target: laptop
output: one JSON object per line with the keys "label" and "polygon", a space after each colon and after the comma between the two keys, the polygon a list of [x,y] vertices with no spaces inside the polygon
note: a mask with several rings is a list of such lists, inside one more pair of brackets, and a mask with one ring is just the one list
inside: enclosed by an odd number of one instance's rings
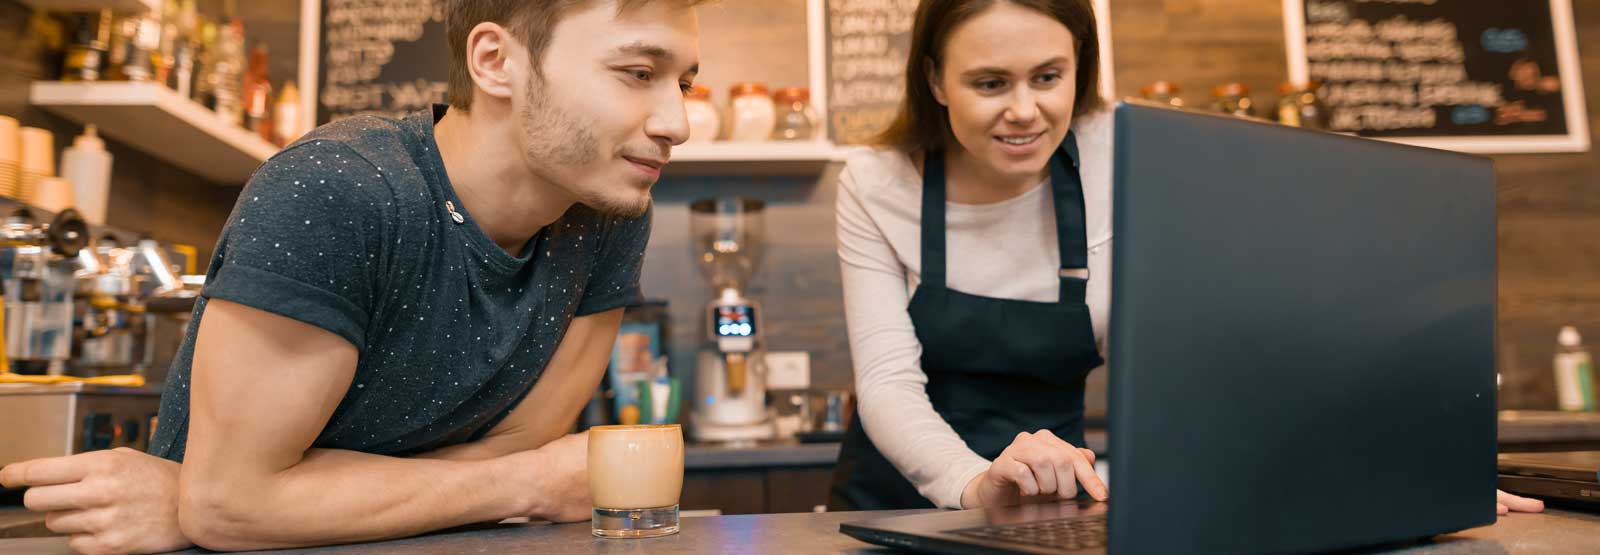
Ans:
{"label": "laptop", "polygon": [[1496,288],[1495,176],[1492,162],[1480,157],[1298,129],[1257,121],[1126,102],[1115,106],[1114,229],[1110,344],[1109,502],[933,513],[842,524],[841,532],[870,543],[953,553],[1234,553],[1339,550],[1415,540],[1495,522],[1496,438],[1494,347]]}
{"label": "laptop", "polygon": [[1567,452],[1527,453],[1505,453],[1499,455],[1498,465],[1500,474],[1498,484],[1500,488],[1512,493],[1540,498],[1556,504],[1591,510],[1600,510],[1600,451],[1571,451]]}

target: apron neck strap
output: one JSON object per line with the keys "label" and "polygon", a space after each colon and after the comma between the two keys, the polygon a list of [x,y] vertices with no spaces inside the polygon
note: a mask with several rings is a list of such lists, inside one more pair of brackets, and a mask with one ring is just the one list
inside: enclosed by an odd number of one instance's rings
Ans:
{"label": "apron neck strap", "polygon": [[921,258],[922,266],[921,285],[942,288],[946,286],[946,252],[945,219],[946,189],[945,168],[943,151],[931,149],[925,152],[923,179],[921,221]]}
{"label": "apron neck strap", "polygon": [[1050,168],[1060,263],[1060,302],[1084,303],[1086,297],[1086,287],[1089,280],[1085,204],[1081,176],[1079,170],[1079,156],[1075,134],[1070,131],[1050,162]]}

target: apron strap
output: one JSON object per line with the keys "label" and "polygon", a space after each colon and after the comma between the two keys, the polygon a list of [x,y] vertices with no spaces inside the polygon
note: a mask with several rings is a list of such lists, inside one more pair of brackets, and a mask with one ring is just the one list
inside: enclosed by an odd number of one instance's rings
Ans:
{"label": "apron strap", "polygon": [[946,287],[946,253],[945,220],[946,189],[944,157],[941,150],[930,150],[925,153],[923,177],[921,224],[921,285],[942,288]]}
{"label": "apron strap", "polygon": [[1088,278],[1089,280],[1085,204],[1081,177],[1079,173],[1079,153],[1074,133],[1070,132],[1051,159],[1050,168],[1060,260],[1060,303],[1085,303]]}

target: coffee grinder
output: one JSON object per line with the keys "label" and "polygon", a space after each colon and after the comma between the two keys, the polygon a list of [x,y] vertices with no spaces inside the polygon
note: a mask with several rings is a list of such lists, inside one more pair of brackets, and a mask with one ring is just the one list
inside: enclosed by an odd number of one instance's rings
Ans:
{"label": "coffee grinder", "polygon": [[701,270],[710,283],[714,297],[705,310],[706,341],[696,357],[695,408],[692,418],[693,437],[699,442],[746,443],[774,438],[773,417],[768,409],[765,383],[766,368],[760,305],[746,294],[750,280],[761,260],[764,250],[764,204],[758,200],[742,198],[719,198],[694,202],[690,208],[691,248]]}

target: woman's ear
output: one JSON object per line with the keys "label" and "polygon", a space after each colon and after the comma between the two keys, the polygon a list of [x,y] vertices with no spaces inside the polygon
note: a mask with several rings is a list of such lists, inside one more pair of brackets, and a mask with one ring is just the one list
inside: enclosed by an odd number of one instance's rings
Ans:
{"label": "woman's ear", "polygon": [[927,77],[929,88],[936,101],[941,105],[948,106],[947,100],[943,90],[938,65],[930,58],[924,58],[924,72]]}
{"label": "woman's ear", "polygon": [[466,45],[467,50],[466,65],[478,92],[493,98],[504,100],[512,98],[521,75],[521,57],[517,55],[518,49],[505,28],[491,21],[477,24],[469,33]]}

